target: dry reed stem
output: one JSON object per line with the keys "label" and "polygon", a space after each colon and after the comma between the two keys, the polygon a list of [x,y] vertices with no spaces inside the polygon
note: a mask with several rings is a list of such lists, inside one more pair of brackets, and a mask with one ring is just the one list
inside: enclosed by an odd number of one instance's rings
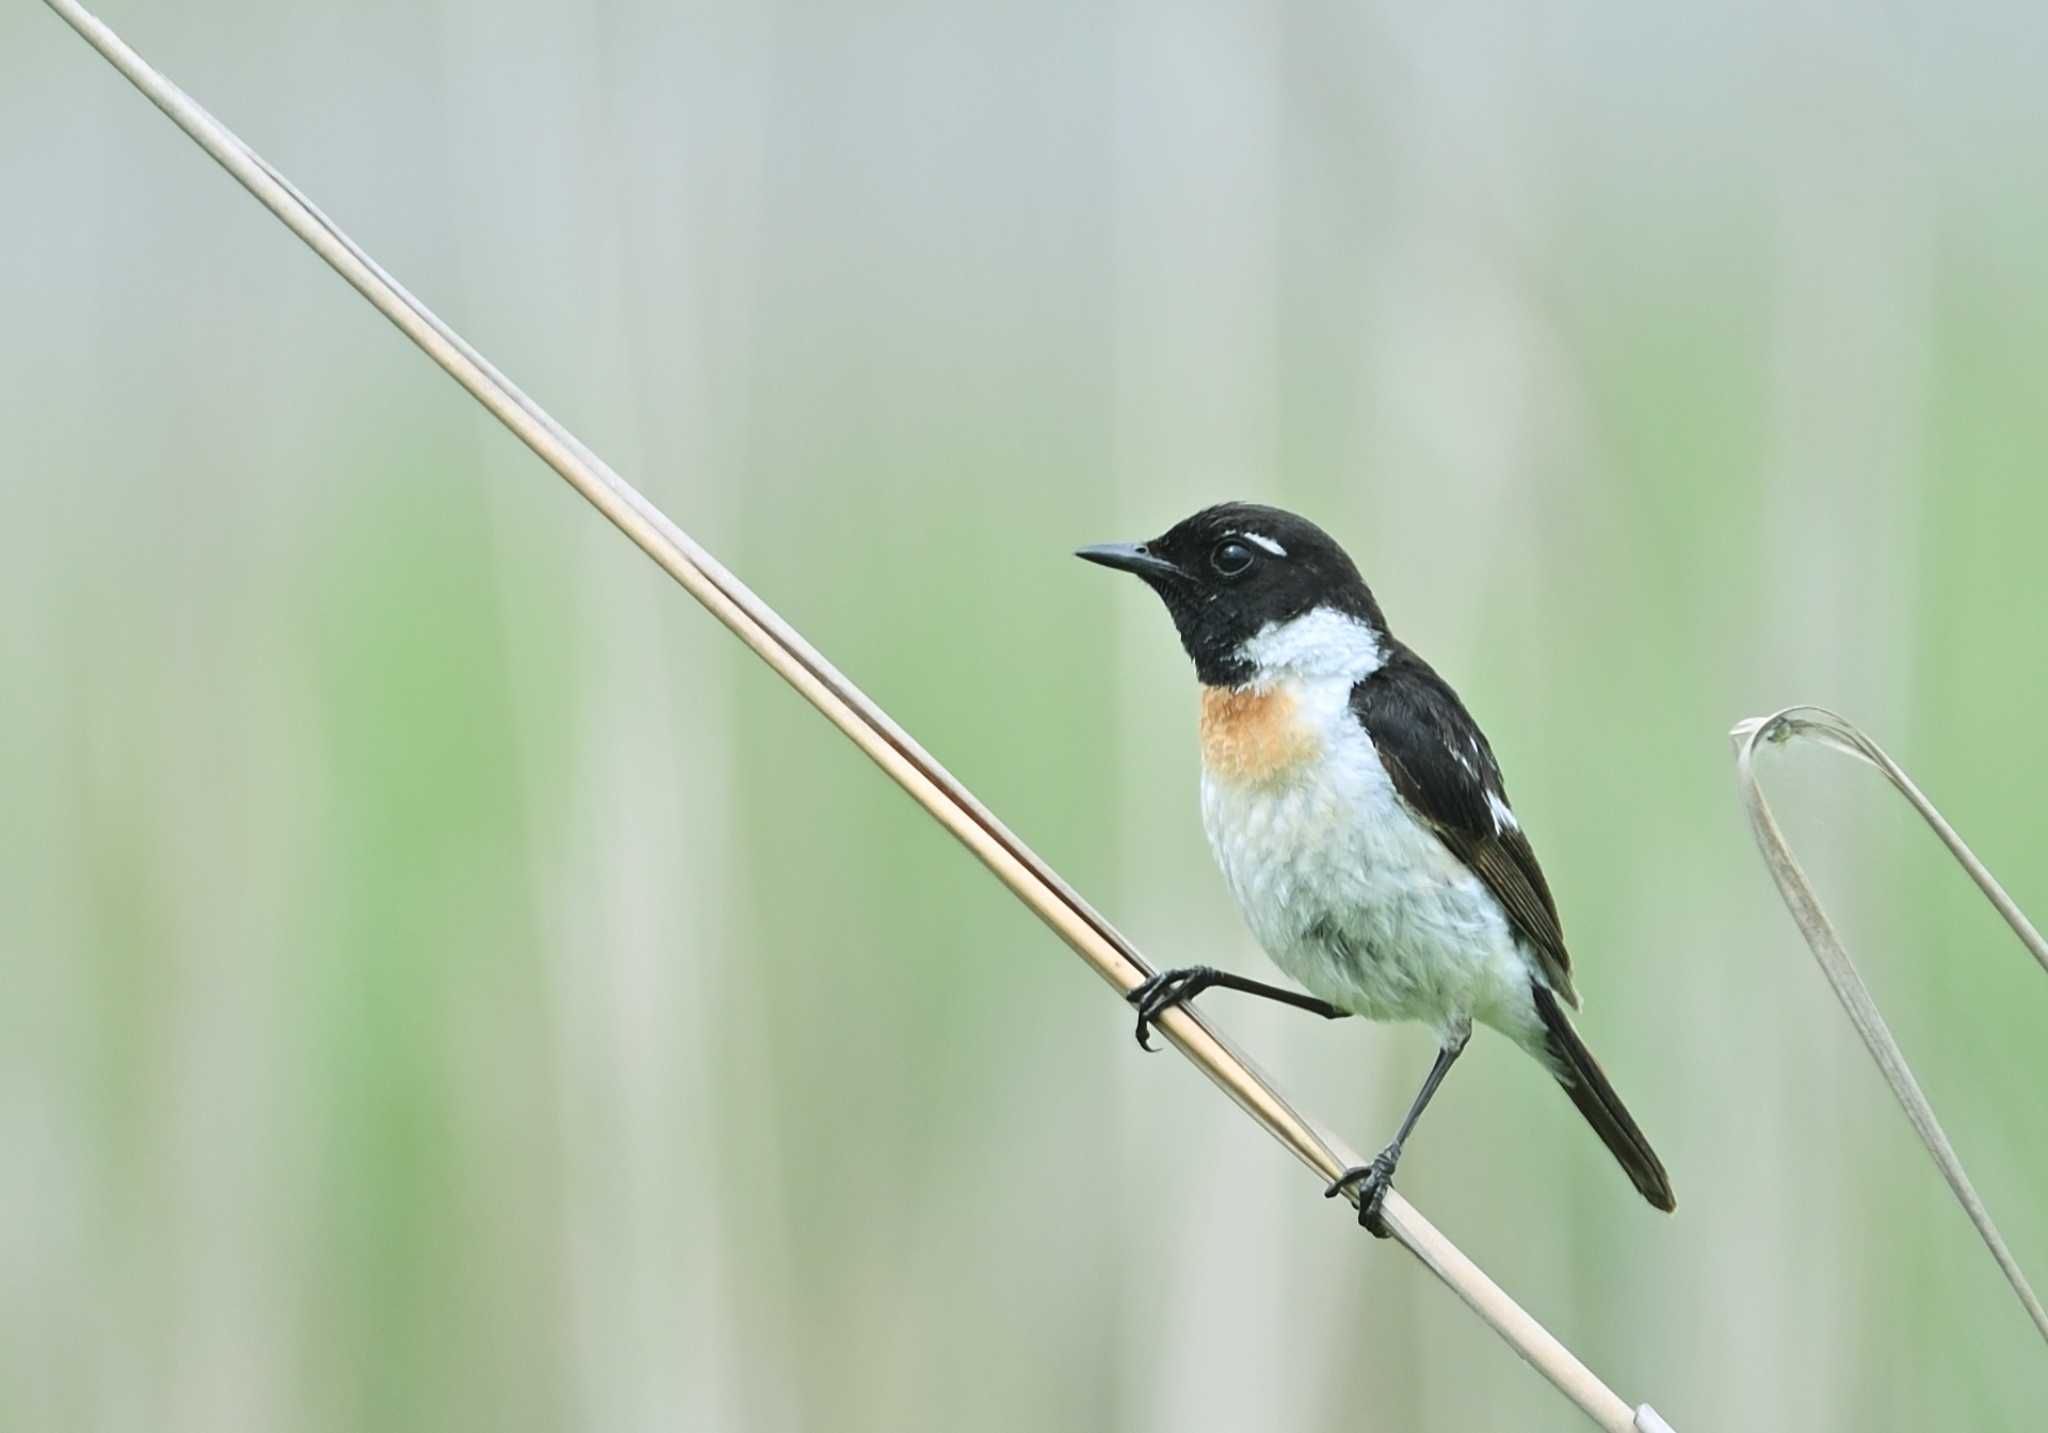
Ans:
{"label": "dry reed stem", "polygon": [[[302,240],[859,747],[1118,991],[1129,992],[1154,973],[1135,948],[937,762],[750,590],[391,277],[280,174],[74,0],[44,0],[51,8]],[[1669,1428],[1647,1405],[1633,1411],[1562,1344],[1509,1297],[1397,1192],[1389,1191],[1381,1215],[1390,1233],[1606,1433],[1648,1433]],[[1193,1011],[1175,1007],[1156,1023],[1173,1044],[1325,1183],[1358,1161],[1350,1150],[1306,1119]]]}
{"label": "dry reed stem", "polygon": [[1903,1055],[1803,871],[1791,853],[1763,795],[1754,764],[1760,743],[1782,744],[1801,736],[1875,766],[1910,802],[1982,890],[2036,960],[2048,971],[2048,944],[1946,820],[1903,771],[1874,741],[1837,714],[1818,707],[1797,706],[1740,723],[1732,732],[1746,809],[1763,858],[1789,909],[1847,1014],[1926,1148],[2044,1339],[2048,1341],[2048,1314],[2029,1285],[1969,1179]]}

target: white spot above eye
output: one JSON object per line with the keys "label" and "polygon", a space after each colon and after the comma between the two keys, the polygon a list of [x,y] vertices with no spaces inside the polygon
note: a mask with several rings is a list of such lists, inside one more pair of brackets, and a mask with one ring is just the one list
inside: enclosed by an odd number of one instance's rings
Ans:
{"label": "white spot above eye", "polygon": [[1498,793],[1488,789],[1486,796],[1497,834],[1518,828],[1518,822],[1511,809]]}
{"label": "white spot above eye", "polygon": [[1277,542],[1261,534],[1249,532],[1240,534],[1244,539],[1257,545],[1272,555],[1280,557],[1287,556],[1286,550]]}

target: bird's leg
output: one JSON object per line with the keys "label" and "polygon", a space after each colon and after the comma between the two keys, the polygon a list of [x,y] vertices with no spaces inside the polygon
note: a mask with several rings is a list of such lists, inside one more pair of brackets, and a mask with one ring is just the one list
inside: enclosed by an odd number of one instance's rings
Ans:
{"label": "bird's leg", "polygon": [[1152,1050],[1146,1035],[1150,1026],[1165,1010],[1182,1004],[1207,988],[1217,987],[1259,996],[1331,1019],[1343,1018],[1347,1014],[1327,1002],[1305,994],[1241,977],[1206,966],[1194,966],[1162,971],[1127,993],[1126,999],[1137,1009],[1136,1038],[1142,1049]]}
{"label": "bird's leg", "polygon": [[1335,1197],[1356,1186],[1360,1225],[1381,1238],[1391,1237],[1380,1218],[1380,1208],[1402,1153],[1405,1141],[1442,1081],[1468,1041],[1470,1030],[1468,1022],[1440,1047],[1430,1071],[1392,1141],[1367,1164],[1347,1169],[1325,1189],[1325,1197]]}

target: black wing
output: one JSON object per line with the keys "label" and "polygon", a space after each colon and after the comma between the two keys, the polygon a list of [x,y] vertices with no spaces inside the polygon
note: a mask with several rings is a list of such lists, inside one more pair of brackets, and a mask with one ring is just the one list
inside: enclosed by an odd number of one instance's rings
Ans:
{"label": "black wing", "polygon": [[1537,956],[1554,992],[1576,1009],[1580,1003],[1571,983],[1569,958],[1552,895],[1527,838],[1511,817],[1499,769],[1486,739],[1451,688],[1421,658],[1395,643],[1383,667],[1352,687],[1350,707],[1371,738],[1398,794],[1451,851],[1484,882]]}

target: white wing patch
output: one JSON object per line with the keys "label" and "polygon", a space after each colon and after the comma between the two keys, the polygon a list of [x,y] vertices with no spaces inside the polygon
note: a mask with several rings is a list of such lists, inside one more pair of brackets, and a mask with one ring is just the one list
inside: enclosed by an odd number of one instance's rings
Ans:
{"label": "white wing patch", "polygon": [[1491,813],[1497,834],[1518,828],[1518,822],[1514,814],[1502,797],[1491,789],[1486,794],[1488,806]]}

